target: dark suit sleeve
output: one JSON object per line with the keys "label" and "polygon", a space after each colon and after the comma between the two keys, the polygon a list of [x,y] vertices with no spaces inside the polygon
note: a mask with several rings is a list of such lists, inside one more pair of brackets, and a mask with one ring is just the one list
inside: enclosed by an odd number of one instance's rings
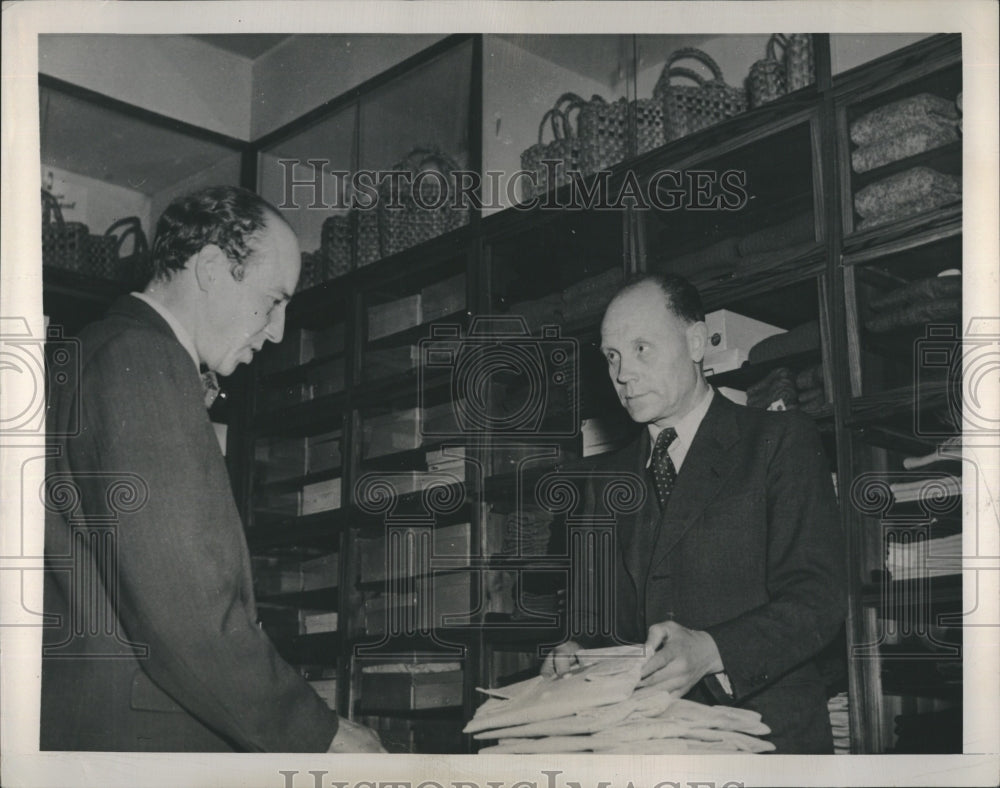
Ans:
{"label": "dark suit sleeve", "polygon": [[715,640],[733,688],[733,697],[727,696],[713,678],[705,682],[721,702],[734,702],[767,686],[797,666],[815,656],[836,635],[846,613],[846,589],[842,535],[828,467],[816,429],[810,420],[797,414],[781,415],[786,425],[768,459],[766,500],[767,504],[767,554],[766,581],[768,602],[731,620],[706,628]]}
{"label": "dark suit sleeve", "polygon": [[97,458],[86,458],[104,472],[126,471],[141,475],[148,487],[148,501],[136,512],[122,516],[116,530],[118,551],[117,578],[105,578],[110,585],[117,581],[117,611],[131,641],[148,645],[148,657],[139,661],[152,680],[188,712],[247,751],[325,751],[337,729],[337,717],[292,667],[283,661],[256,622],[247,547],[217,442],[203,407],[199,379],[187,354],[175,343],[158,332],[133,331],[122,334],[99,351],[84,370],[81,400],[89,445]]}

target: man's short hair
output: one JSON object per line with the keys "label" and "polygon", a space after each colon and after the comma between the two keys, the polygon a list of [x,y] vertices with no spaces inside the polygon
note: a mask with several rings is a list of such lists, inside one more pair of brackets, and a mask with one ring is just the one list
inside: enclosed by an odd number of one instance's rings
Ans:
{"label": "man's short hair", "polygon": [[208,245],[216,245],[232,260],[235,267],[241,268],[253,250],[252,242],[269,217],[283,219],[274,207],[252,191],[232,186],[213,186],[178,198],[170,203],[158,221],[151,252],[152,272],[153,278],[169,279],[173,273],[184,269],[188,260]]}
{"label": "man's short hair", "polygon": [[619,292],[625,292],[647,283],[652,283],[659,287],[665,298],[667,308],[680,319],[689,324],[706,320],[700,295],[696,287],[683,277],[669,273],[648,273],[640,275],[626,283]]}

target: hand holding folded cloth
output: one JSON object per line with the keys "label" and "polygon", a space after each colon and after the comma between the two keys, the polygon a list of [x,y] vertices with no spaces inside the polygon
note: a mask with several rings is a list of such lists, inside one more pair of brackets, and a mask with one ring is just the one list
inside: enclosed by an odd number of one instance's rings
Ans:
{"label": "hand holding folded cloth", "polygon": [[577,651],[578,668],[557,678],[540,676],[497,690],[480,690],[495,696],[482,705],[463,731],[481,739],[496,739],[498,744],[480,750],[484,753],[558,753],[577,752],[666,753],[707,752],[765,752],[775,749],[773,744],[757,737],[771,733],[756,712],[733,707],[705,705],[682,699],[656,685],[636,689],[645,659],[641,645]]}

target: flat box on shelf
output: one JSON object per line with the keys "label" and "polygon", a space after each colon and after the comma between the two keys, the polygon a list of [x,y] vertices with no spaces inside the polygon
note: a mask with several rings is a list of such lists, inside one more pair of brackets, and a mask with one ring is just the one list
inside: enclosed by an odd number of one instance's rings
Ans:
{"label": "flat box on shelf", "polygon": [[422,322],[430,322],[465,309],[466,297],[466,276],[462,273],[424,287],[421,291]]}
{"label": "flat box on shelf", "polygon": [[272,439],[266,442],[259,441],[255,447],[255,459],[261,469],[260,477],[264,483],[276,482],[301,476],[308,472],[306,454],[306,441],[303,437],[296,439]]}
{"label": "flat box on shelf", "polygon": [[336,587],[339,582],[339,566],[340,560],[339,553],[332,553],[304,561],[300,564],[300,571],[302,579],[302,591],[308,591]]}
{"label": "flat box on shelf", "polygon": [[346,385],[345,366],[342,358],[337,358],[320,364],[309,370],[308,379],[313,388],[313,397],[319,397],[337,393],[344,390]]}
{"label": "flat box on shelf", "polygon": [[266,374],[292,368],[308,362],[315,357],[314,332],[307,329],[296,329],[287,333],[281,343],[269,346],[265,352],[261,353],[257,360],[260,372]]}
{"label": "flat box on shelf", "polygon": [[368,340],[370,341],[394,334],[422,323],[421,294],[417,293],[398,300],[382,304],[375,304],[368,307]]}
{"label": "flat box on shelf", "polygon": [[423,434],[430,436],[449,436],[462,434],[457,415],[465,405],[465,399],[459,399],[452,402],[446,402],[423,409],[421,427]]}
{"label": "flat box on shelf", "polygon": [[313,473],[331,470],[338,467],[342,464],[341,444],[342,436],[341,431],[335,431],[307,437],[307,465],[309,473]]}
{"label": "flat box on shelf", "polygon": [[[400,577],[423,571],[428,571],[430,567],[410,567],[410,562],[402,560],[390,562],[393,570],[391,573],[388,559],[386,554],[387,546],[386,536],[364,541],[361,553],[361,576],[364,581],[382,580],[388,577]],[[468,522],[459,524],[432,529],[431,538],[431,556],[466,557],[471,555],[471,526]]]}
{"label": "flat box on shelf", "polygon": [[703,371],[706,376],[723,373],[740,368],[748,359],[748,350],[741,348],[730,348],[723,350],[713,350],[705,355],[703,362]]}
{"label": "flat box on shelf", "polygon": [[302,627],[304,634],[314,634],[326,632],[335,632],[338,628],[338,613],[327,611],[303,611],[302,616]]}
{"label": "flat box on shelf", "polygon": [[362,673],[361,690],[361,708],[407,711],[460,706],[462,702],[463,675],[461,670],[454,671],[419,673]]}
{"label": "flat box on shelf", "polygon": [[370,417],[363,421],[363,436],[364,458],[371,458],[417,448],[421,445],[420,422],[420,411],[416,407],[383,415]]}
{"label": "flat box on shelf", "polygon": [[363,356],[363,376],[366,381],[371,381],[404,373],[416,369],[419,363],[420,357],[419,347],[415,344],[396,347],[386,348],[375,350],[367,350]]}
{"label": "flat box on shelf", "polygon": [[307,515],[340,508],[342,502],[341,495],[341,477],[331,479],[307,485],[302,489],[302,514]]}
{"label": "flat box on shelf", "polygon": [[709,343],[705,355],[725,350],[740,349],[746,352],[759,341],[770,336],[785,332],[782,328],[724,309],[705,314],[708,331]]}
{"label": "flat box on shelf", "polygon": [[286,492],[262,491],[257,494],[255,501],[255,510],[260,512],[271,513],[286,516],[297,516],[302,513],[302,492]]}

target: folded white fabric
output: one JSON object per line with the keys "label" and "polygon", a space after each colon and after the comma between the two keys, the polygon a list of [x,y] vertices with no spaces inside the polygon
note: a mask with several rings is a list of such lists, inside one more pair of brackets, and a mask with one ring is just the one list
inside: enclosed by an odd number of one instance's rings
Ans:
{"label": "folded white fabric", "polygon": [[655,685],[636,689],[645,658],[641,647],[578,651],[578,669],[558,678],[537,677],[497,690],[481,690],[495,696],[482,705],[464,730],[478,739],[494,740],[498,743],[479,752],[516,754],[588,752],[680,754],[694,752],[765,752],[775,749],[773,744],[757,737],[771,733],[757,712],[728,706],[709,706],[678,698]]}

